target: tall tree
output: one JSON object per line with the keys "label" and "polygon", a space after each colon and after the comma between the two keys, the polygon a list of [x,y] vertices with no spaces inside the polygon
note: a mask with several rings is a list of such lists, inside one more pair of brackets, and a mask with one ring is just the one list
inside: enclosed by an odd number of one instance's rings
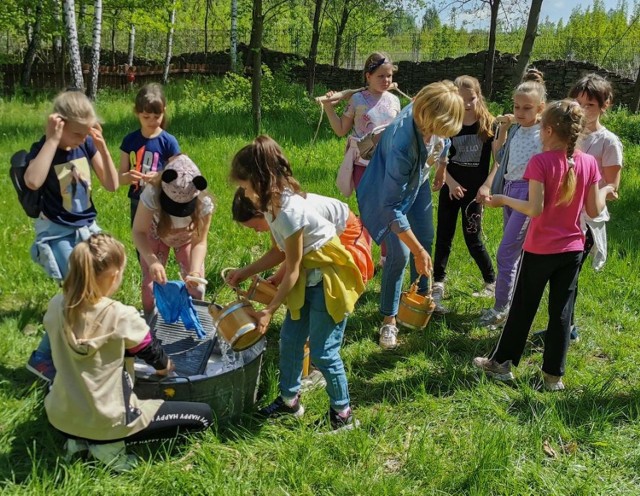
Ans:
{"label": "tall tree", "polygon": [[501,0],[482,0],[489,3],[491,11],[489,37],[487,52],[485,60],[484,69],[483,92],[486,98],[491,98],[493,87],[493,73],[495,60],[496,44],[496,34],[498,14]]}
{"label": "tall tree", "polygon": [[36,5],[35,16],[31,31],[31,37],[29,41],[27,50],[24,57],[21,78],[21,84],[24,89],[30,85],[32,67],[36,57],[37,51],[40,47],[41,31],[43,8],[43,0],[38,0]]}
{"label": "tall tree", "polygon": [[513,75],[512,84],[515,87],[521,80],[528,65],[536,38],[539,21],[540,12],[543,0],[532,0],[528,18],[526,30],[516,67]]}
{"label": "tall tree", "polygon": [[237,59],[238,37],[238,0],[231,0],[231,18],[230,41],[230,56],[231,72],[237,72]]}
{"label": "tall tree", "polygon": [[91,100],[95,100],[97,96],[99,72],[100,60],[101,38],[102,22],[102,0],[94,0],[93,26],[92,41],[91,60],[89,78],[88,96]]}
{"label": "tall tree", "polygon": [[174,1],[172,8],[170,16],[169,29],[167,35],[166,49],[166,53],[163,74],[162,83],[166,85],[168,81],[171,60],[173,47],[173,38],[175,25],[176,11],[176,4]]}
{"label": "tall tree", "polygon": [[264,25],[264,16],[262,6],[262,0],[253,0],[251,36],[249,50],[252,63],[251,68],[251,73],[252,83],[251,87],[252,107],[252,115],[254,134],[259,136],[261,128],[261,81],[262,77],[261,60],[262,45]]}
{"label": "tall tree", "polygon": [[75,14],[75,4],[74,0],[63,0],[63,16],[64,20],[67,43],[72,84],[75,88],[84,89],[84,84],[78,39]]}
{"label": "tall tree", "polygon": [[135,23],[131,22],[129,30],[128,45],[128,51],[127,62],[129,66],[133,65],[135,45],[136,31]]}
{"label": "tall tree", "polygon": [[321,22],[320,22],[323,4],[323,0],[315,0],[315,6],[313,22],[313,29],[308,59],[307,78],[306,85],[308,94],[312,96],[315,83],[315,72],[318,49],[318,44],[320,36]]}
{"label": "tall tree", "polygon": [[208,39],[209,17],[210,12],[212,8],[212,0],[205,0],[205,4],[204,27],[204,48],[205,60],[207,59],[207,55],[209,50]]}

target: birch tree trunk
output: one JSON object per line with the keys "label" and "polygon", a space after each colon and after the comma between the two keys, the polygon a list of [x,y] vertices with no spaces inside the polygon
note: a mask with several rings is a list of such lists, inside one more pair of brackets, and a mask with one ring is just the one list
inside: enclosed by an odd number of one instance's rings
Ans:
{"label": "birch tree trunk", "polygon": [[230,55],[231,71],[235,73],[237,70],[237,63],[238,65],[237,57],[238,35],[237,29],[238,17],[238,9],[237,0],[231,0],[231,20],[230,43]]}
{"label": "birch tree trunk", "polygon": [[37,51],[40,45],[41,25],[43,6],[43,0],[39,0],[36,5],[35,16],[35,20],[31,30],[31,36],[28,47],[24,58],[21,77],[21,85],[24,89],[30,86],[31,72]]}
{"label": "birch tree trunk", "polygon": [[63,25],[62,20],[60,0],[53,0],[52,4],[53,6],[52,11],[55,24],[55,31],[52,42],[52,49],[53,53],[54,65],[58,64],[62,58],[62,38],[60,34]]}
{"label": "birch tree trunk", "polygon": [[261,126],[261,55],[263,34],[264,22],[264,18],[262,10],[262,0],[253,0],[252,21],[252,30],[249,51],[251,55],[252,64],[251,68],[252,72],[252,84],[251,88],[252,104],[252,113],[254,133],[256,136],[260,134]]}
{"label": "birch tree trunk", "polygon": [[309,95],[313,94],[315,82],[315,72],[320,32],[320,18],[323,4],[323,0],[315,0],[315,9],[313,23],[313,28],[310,48],[308,60],[307,87],[307,91]]}
{"label": "birch tree trunk", "polygon": [[93,30],[92,41],[91,64],[90,69],[88,89],[88,97],[94,102],[97,96],[100,59],[101,39],[102,15],[102,0],[94,0]]}
{"label": "birch tree trunk", "polygon": [[170,64],[172,55],[173,45],[173,38],[175,21],[176,13],[176,7],[174,2],[171,13],[170,17],[170,21],[169,30],[167,35],[166,52],[162,82],[165,86],[167,84],[169,76]]}
{"label": "birch tree trunk", "polygon": [[135,44],[136,30],[135,26],[132,22],[130,26],[128,45],[128,65],[131,66],[133,65],[134,54]]}
{"label": "birch tree trunk", "polygon": [[77,31],[75,13],[75,4],[74,0],[63,0],[63,11],[69,58],[70,69],[72,84],[75,88],[83,90],[84,84],[80,54]]}
{"label": "birch tree trunk", "polygon": [[86,55],[84,52],[87,45],[86,27],[87,7],[88,0],[79,0],[79,9],[77,23],[78,37],[78,41],[80,48],[81,57]]}
{"label": "birch tree trunk", "polygon": [[526,30],[518,60],[513,76],[512,83],[514,87],[520,82],[529,63],[531,54],[537,34],[540,13],[543,0],[532,0],[528,18]]}
{"label": "birch tree trunk", "polygon": [[497,20],[500,3],[500,0],[491,0],[490,4],[491,8],[491,16],[488,48],[485,60],[484,71],[484,86],[483,91],[485,99],[490,99],[492,94],[493,86],[493,73],[494,69],[495,55]]}

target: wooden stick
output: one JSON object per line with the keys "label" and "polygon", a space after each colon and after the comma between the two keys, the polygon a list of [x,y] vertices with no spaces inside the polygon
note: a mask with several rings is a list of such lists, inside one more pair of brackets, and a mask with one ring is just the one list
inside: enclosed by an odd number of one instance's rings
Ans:
{"label": "wooden stick", "polygon": [[335,93],[329,97],[325,95],[321,96],[315,98],[315,101],[319,103],[328,102],[335,102],[344,99],[348,99],[354,94],[363,91],[367,89],[367,87],[362,87],[357,89],[348,89]]}

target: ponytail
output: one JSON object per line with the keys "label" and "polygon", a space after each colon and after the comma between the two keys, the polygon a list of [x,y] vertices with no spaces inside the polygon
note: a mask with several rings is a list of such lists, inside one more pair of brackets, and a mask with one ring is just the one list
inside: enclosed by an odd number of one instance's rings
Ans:
{"label": "ponytail", "polygon": [[72,325],[85,305],[94,304],[104,296],[100,290],[99,278],[107,269],[123,267],[126,259],[124,245],[108,234],[100,233],[93,235],[85,241],[78,243],[71,253],[69,260],[69,272],[63,283],[62,289],[64,297],[64,316],[66,325]]}

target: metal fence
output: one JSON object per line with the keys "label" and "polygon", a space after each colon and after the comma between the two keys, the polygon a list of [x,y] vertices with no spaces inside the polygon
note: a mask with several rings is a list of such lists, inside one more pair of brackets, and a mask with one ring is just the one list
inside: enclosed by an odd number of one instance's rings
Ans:
{"label": "metal fence", "polygon": [[[386,51],[396,61],[426,61],[460,57],[468,53],[478,52],[487,48],[487,33],[457,33],[452,31],[450,36],[435,37],[427,33],[408,33],[401,36],[364,39],[360,37],[346,36],[339,56],[339,66],[346,68],[361,68],[367,56],[374,50]],[[634,79],[640,66],[640,52],[635,42],[626,39],[611,41],[600,39],[575,39],[550,36],[538,36],[535,43],[532,60],[566,60],[589,61],[603,68]],[[301,27],[284,30],[269,29],[266,25],[264,35],[264,47],[272,50],[306,56],[309,48],[307,38]],[[166,48],[166,34],[140,31],[136,34],[135,55],[144,59],[163,60]],[[205,48],[205,32],[201,29],[175,31],[173,54],[203,52]],[[0,34],[0,58],[6,61],[20,61],[26,49],[26,41],[6,32]],[[109,29],[103,31],[102,48],[108,52],[113,48],[121,52],[127,52],[129,35],[125,30],[112,33]],[[228,52],[230,44],[230,33],[225,30],[209,30],[207,34],[208,51]],[[496,49],[504,53],[518,53],[522,35],[517,33],[498,33]],[[333,62],[333,40],[322,37],[316,61],[328,64]],[[239,30],[237,42],[248,44],[250,36],[249,30]]]}

